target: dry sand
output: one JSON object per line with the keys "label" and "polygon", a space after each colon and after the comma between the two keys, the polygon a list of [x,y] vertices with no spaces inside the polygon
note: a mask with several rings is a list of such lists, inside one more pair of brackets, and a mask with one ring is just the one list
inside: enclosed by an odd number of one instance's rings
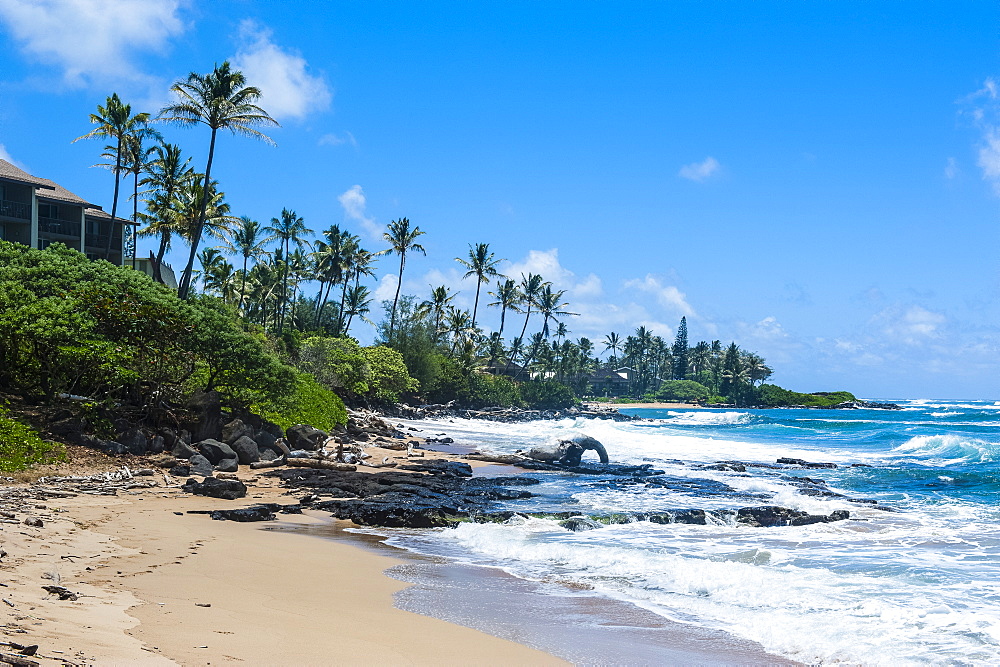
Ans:
{"label": "dry sand", "polygon": [[[229,501],[193,496],[171,487],[123,491],[116,497],[84,495],[44,501],[45,508],[31,511],[45,522],[42,528],[3,523],[0,542],[7,554],[2,560],[0,641],[40,646],[32,659],[42,664],[148,665],[241,663],[251,665],[324,664],[564,664],[553,656],[471,629],[393,608],[393,594],[407,585],[382,574],[397,561],[357,547],[285,531],[267,530],[276,524],[218,521],[186,511],[247,506],[259,501],[291,503],[273,480],[244,472],[251,493],[245,499]],[[81,595],[77,601],[59,600],[41,587],[57,583]],[[280,516],[281,521],[315,523],[331,521],[325,513]],[[0,646],[2,654],[17,653],[6,646]]]}

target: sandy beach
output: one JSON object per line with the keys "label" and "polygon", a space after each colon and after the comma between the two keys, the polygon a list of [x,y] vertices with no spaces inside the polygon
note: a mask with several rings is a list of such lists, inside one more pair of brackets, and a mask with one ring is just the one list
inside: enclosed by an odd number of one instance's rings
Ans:
{"label": "sandy beach", "polygon": [[[331,519],[327,513],[305,509],[302,514],[279,514],[278,521],[251,523],[212,520],[204,511],[249,506],[260,502],[295,503],[276,479],[255,471],[241,471],[238,477],[250,487],[246,498],[230,501],[191,495],[179,489],[179,480],[162,476],[133,478],[150,488],[129,488],[126,482],[114,496],[63,493],[64,497],[46,497],[38,490],[59,488],[59,484],[11,485],[3,490],[37,494],[0,526],[3,613],[0,655],[16,659],[18,646],[39,646],[28,659],[40,665],[351,664],[449,665],[570,664],[537,646],[580,663],[789,664],[727,634],[674,623],[629,604],[592,597],[555,597],[502,572],[393,556],[375,540],[343,531],[354,524]],[[77,595],[75,601],[45,592],[45,586],[58,585]],[[509,467],[469,462],[491,475],[510,472]],[[401,453],[372,447],[371,452],[389,457]],[[107,458],[102,468],[113,471],[120,460]],[[41,526],[26,526],[25,520],[41,519]],[[456,458],[454,454],[434,452],[435,457]],[[433,585],[410,586],[420,579]]]}
{"label": "sandy beach", "polygon": [[[400,562],[357,547],[273,528],[277,522],[249,524],[215,520],[188,511],[246,506],[258,501],[293,503],[272,480],[252,473],[239,475],[250,487],[249,497],[235,502],[195,496],[164,486],[126,491],[112,497],[84,495],[51,499],[33,505],[31,518],[41,518],[43,527],[28,527],[21,522],[4,524],[0,532],[3,548],[3,642],[39,646],[32,660],[42,664],[258,664],[564,664],[548,654],[471,629],[395,608],[392,595],[407,586],[383,573]],[[306,511],[303,515],[280,515],[283,524],[330,524],[328,515]],[[57,583],[80,596],[78,600],[61,600],[41,587]],[[0,647],[5,655],[17,653],[7,647]]]}

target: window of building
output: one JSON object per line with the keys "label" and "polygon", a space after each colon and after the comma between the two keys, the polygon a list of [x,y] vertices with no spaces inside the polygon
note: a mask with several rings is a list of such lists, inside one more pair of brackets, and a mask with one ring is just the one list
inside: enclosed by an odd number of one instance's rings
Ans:
{"label": "window of building", "polygon": [[38,208],[38,213],[39,217],[54,219],[58,219],[58,205],[55,204],[39,203]]}

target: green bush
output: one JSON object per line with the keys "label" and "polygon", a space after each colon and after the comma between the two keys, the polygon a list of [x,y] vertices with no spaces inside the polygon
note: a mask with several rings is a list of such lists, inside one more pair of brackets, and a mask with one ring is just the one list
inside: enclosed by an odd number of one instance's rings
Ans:
{"label": "green bush", "polygon": [[521,395],[517,384],[507,376],[497,376],[481,373],[473,373],[469,381],[469,389],[467,401],[468,406],[473,408],[494,407],[517,407],[522,405]]}
{"label": "green bush", "polygon": [[361,354],[367,365],[369,372],[369,387],[367,395],[375,400],[396,402],[404,392],[413,392],[419,390],[419,382],[410,376],[402,355],[397,351],[385,346],[373,346],[361,348]]}
{"label": "green bush", "polygon": [[303,340],[298,351],[298,368],[311,374],[323,385],[346,397],[367,394],[370,388],[371,370],[362,349],[354,339],[313,336]]}
{"label": "green bush", "polygon": [[519,387],[522,400],[530,409],[546,410],[563,409],[578,404],[579,400],[571,388],[561,383],[550,380],[534,380],[527,382],[521,383]]}
{"label": "green bush", "polygon": [[164,401],[178,402],[192,389],[217,389],[227,403],[236,406],[280,398],[294,390],[294,370],[282,363],[263,335],[246,333],[232,311],[217,299],[201,296],[186,302],[138,271],[101,261],[90,261],[81,253],[56,243],[43,251],[0,240],[0,387],[21,395],[38,396],[51,400],[61,393],[85,395],[94,399],[153,409]]}
{"label": "green bush", "polygon": [[34,430],[27,426],[8,417],[0,410],[0,472],[16,472],[41,463],[49,463],[65,459],[65,453],[61,445],[42,440]]}
{"label": "green bush", "polygon": [[664,401],[689,402],[703,402],[707,400],[711,393],[707,387],[693,380],[666,380],[661,385],[655,396],[657,400]]}
{"label": "green bush", "polygon": [[251,411],[285,429],[296,424],[307,424],[325,431],[331,431],[335,426],[347,424],[347,412],[342,400],[335,393],[319,384],[312,376],[306,373],[297,373],[293,385],[293,393],[282,397],[269,399],[250,405]]}
{"label": "green bush", "polygon": [[800,393],[785,389],[779,386],[770,384],[765,384],[756,389],[755,404],[766,407],[780,407],[800,405],[810,407],[830,407],[844,402],[857,400],[853,394],[845,391],[833,392],[820,392],[809,394]]}

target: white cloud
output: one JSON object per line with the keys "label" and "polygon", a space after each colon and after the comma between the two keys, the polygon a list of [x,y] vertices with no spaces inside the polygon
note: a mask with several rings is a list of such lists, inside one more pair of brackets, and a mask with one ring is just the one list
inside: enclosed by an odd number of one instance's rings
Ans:
{"label": "white cloud", "polygon": [[381,304],[382,301],[394,299],[396,289],[398,282],[398,275],[394,274],[384,274],[373,293],[373,297],[376,304]]}
{"label": "white cloud", "polygon": [[234,67],[243,71],[249,84],[259,87],[262,92],[260,104],[269,114],[277,119],[287,118],[300,119],[315,111],[322,111],[329,108],[333,95],[323,77],[309,74],[306,60],[297,53],[280,47],[271,40],[272,32],[249,19],[240,23],[239,38],[242,45],[232,60]]}
{"label": "white cloud", "polygon": [[366,199],[361,185],[354,185],[337,198],[344,210],[345,217],[360,224],[368,235],[374,239],[380,239],[383,231],[373,218],[369,217],[366,211]]}
{"label": "white cloud", "polygon": [[61,69],[65,84],[78,87],[104,84],[114,81],[130,81],[149,82],[149,78],[136,68],[136,56],[145,52],[164,52],[171,39],[185,32],[185,24],[178,15],[179,10],[187,4],[187,0],[3,0],[0,4],[0,18],[28,56]]}
{"label": "white cloud", "polygon": [[873,319],[873,323],[882,329],[883,334],[899,342],[910,345],[918,345],[941,338],[941,328],[946,322],[945,316],[916,305],[912,305],[905,308],[897,307],[890,307],[877,314]]}
{"label": "white cloud", "polygon": [[952,180],[958,176],[959,172],[956,159],[953,157],[948,157],[946,165],[944,169],[944,175],[947,180]]}
{"label": "white cloud", "polygon": [[697,162],[682,166],[678,173],[680,177],[697,182],[704,182],[718,172],[721,166],[719,162],[713,157],[710,156],[701,162]]}
{"label": "white cloud", "polygon": [[669,285],[663,285],[660,279],[648,273],[645,278],[626,281],[624,287],[637,290],[655,295],[659,305],[685,317],[698,317],[694,310],[686,300],[686,295],[680,291],[677,287]]}
{"label": "white cloud", "polygon": [[24,166],[13,158],[2,143],[0,143],[0,159],[4,160],[22,169],[27,170]]}
{"label": "white cloud", "polygon": [[522,274],[526,276],[530,273],[541,275],[543,279],[550,282],[558,289],[568,289],[574,286],[575,280],[575,274],[561,266],[558,256],[558,249],[553,248],[547,251],[530,250],[527,257],[519,262],[512,263],[502,272],[516,281],[519,281]]}
{"label": "white cloud", "polygon": [[347,144],[357,148],[359,144],[353,134],[346,130],[342,136],[332,133],[325,134],[321,136],[318,142],[318,145],[323,146],[338,146]]}

